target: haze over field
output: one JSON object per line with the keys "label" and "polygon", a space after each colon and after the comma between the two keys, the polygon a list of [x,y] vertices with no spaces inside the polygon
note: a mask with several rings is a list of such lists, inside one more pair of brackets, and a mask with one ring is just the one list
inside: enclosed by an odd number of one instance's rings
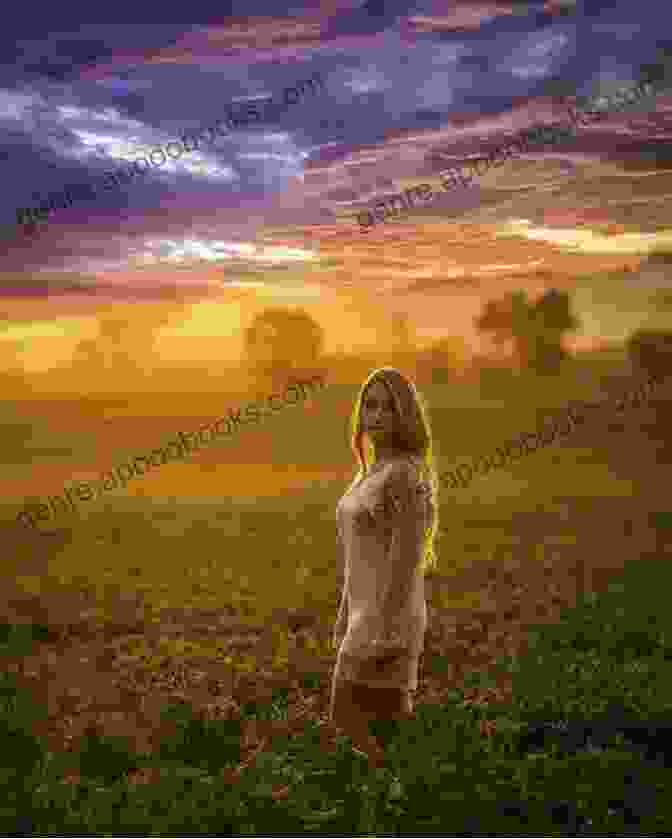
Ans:
{"label": "haze over field", "polygon": [[[550,285],[572,289],[573,277],[630,267],[633,286],[647,294],[636,268],[651,249],[669,243],[672,187],[669,77],[657,94],[578,131],[575,138],[492,168],[466,190],[442,195],[434,205],[363,233],[350,214],[382,194],[431,179],[439,169],[496,146],[534,122],[567,121],[566,105],[636,84],[641,66],[660,57],[658,34],[670,27],[666,3],[619,4],[424,2],[411,8],[392,2],[383,9],[343,0],[330,4],[298,6],[289,16],[252,3],[241,18],[205,8],[198,24],[107,25],[82,23],[63,12],[59,34],[49,35],[49,21],[17,20],[0,74],[3,184],[0,209],[5,234],[0,257],[2,308],[8,326],[0,342],[0,364],[29,373],[67,367],[79,342],[96,334],[98,317],[113,306],[144,320],[153,337],[146,346],[170,363],[239,363],[243,325],[262,305],[282,301],[305,305],[322,322],[328,348],[356,351],[383,339],[385,316],[407,312],[419,344],[447,334],[460,334],[475,352],[480,346],[471,321],[485,300],[515,286],[536,294]],[[277,124],[240,128],[215,143],[154,170],[147,178],[52,214],[31,239],[16,224],[16,211],[73,182],[89,180],[224,115],[224,105],[274,96],[315,72],[323,74],[325,87],[289,107]],[[592,329],[575,338],[576,346],[593,345],[611,331],[608,321],[586,310]],[[363,321],[365,300],[377,310],[378,330]],[[66,287],[76,274],[86,290]]]}

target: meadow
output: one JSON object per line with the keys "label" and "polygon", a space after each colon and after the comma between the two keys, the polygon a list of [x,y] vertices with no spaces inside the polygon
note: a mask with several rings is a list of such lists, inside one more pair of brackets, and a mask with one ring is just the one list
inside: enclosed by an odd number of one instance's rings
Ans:
{"label": "meadow", "polygon": [[[329,384],[312,398],[181,463],[172,464],[33,536],[8,524],[3,539],[4,683],[0,735],[4,741],[0,830],[9,834],[168,835],[177,830],[220,835],[297,835],[511,834],[596,835],[605,830],[668,835],[672,811],[664,799],[670,632],[665,604],[670,533],[664,526],[664,472],[646,425],[651,407],[634,410],[599,429],[589,428],[453,493],[441,489],[440,567],[427,577],[429,624],[419,680],[417,719],[386,731],[390,767],[372,773],[326,721],[330,672],[336,656],[329,643],[343,576],[335,535],[335,506],[353,472],[346,425],[358,385]],[[3,521],[10,523],[25,499],[59,491],[64,478],[106,468],[105,459],[135,451],[222,413],[212,394],[189,401],[193,417],[144,414],[139,399],[128,417],[92,400],[81,407],[6,401],[0,445],[9,483],[24,492],[3,497]],[[627,390],[631,372],[623,350],[570,359],[556,377],[493,371],[485,378],[424,387],[436,438],[439,472],[498,445],[569,402]]]}

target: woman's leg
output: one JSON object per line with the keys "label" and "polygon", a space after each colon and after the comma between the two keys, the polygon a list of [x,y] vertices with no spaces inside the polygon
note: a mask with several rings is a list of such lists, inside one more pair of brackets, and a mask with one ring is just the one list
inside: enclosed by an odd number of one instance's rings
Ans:
{"label": "woman's leg", "polygon": [[367,708],[362,706],[359,700],[358,691],[359,685],[348,680],[334,679],[332,687],[329,718],[332,723],[343,730],[346,735],[350,737],[354,746],[366,754],[371,764],[378,767],[384,763],[384,751],[376,739],[369,731],[369,722],[376,717]]}
{"label": "woman's leg", "polygon": [[386,688],[358,685],[355,688],[355,696],[359,705],[367,710],[373,721],[372,732],[381,748],[385,751],[390,740],[399,737],[399,723],[413,719],[413,706],[410,690],[398,688]]}
{"label": "woman's leg", "polygon": [[364,683],[352,683],[356,702],[361,707],[375,719],[404,719],[414,711],[409,691],[399,688],[391,688],[370,686]]}
{"label": "woman's leg", "polygon": [[413,716],[413,705],[410,692],[402,689],[373,687],[365,684],[343,680],[333,680],[330,710],[330,720],[337,726],[343,729],[351,738],[355,747],[365,752],[373,765],[382,765],[384,761],[384,748],[376,737],[369,731],[369,722],[376,720],[407,720]]}

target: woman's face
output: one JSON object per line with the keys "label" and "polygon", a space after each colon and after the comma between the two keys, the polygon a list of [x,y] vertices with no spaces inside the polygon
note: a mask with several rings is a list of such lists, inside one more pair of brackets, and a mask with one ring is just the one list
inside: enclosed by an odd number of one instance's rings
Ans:
{"label": "woman's face", "polygon": [[374,442],[385,442],[391,434],[397,431],[399,427],[399,418],[397,414],[393,398],[385,385],[379,381],[373,383],[367,390],[362,401],[361,416],[362,428]]}

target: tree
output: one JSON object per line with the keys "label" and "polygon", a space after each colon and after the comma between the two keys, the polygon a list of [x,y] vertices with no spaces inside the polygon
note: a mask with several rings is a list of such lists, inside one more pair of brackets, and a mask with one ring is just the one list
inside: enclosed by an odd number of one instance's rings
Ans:
{"label": "tree", "polygon": [[513,341],[515,353],[521,366],[528,366],[530,354],[529,340],[529,329],[530,321],[529,308],[526,292],[519,290],[514,292],[510,292],[499,300],[491,300],[486,303],[481,314],[474,321],[477,331],[483,333],[490,332],[494,343],[500,345],[508,341]]}
{"label": "tree", "polygon": [[[658,387],[662,389],[661,380],[672,375],[672,331],[639,329],[635,331],[627,341],[627,350],[631,363],[641,378],[653,378],[659,380]],[[672,402],[663,395],[654,393],[650,403],[654,418],[650,424],[644,426],[647,433],[662,442],[662,446],[656,453],[657,462],[672,463]]]}
{"label": "tree", "polygon": [[127,317],[120,313],[101,317],[98,337],[83,339],[78,345],[73,356],[73,369],[79,374],[98,377],[111,376],[125,384],[134,380],[138,381],[155,367],[156,355],[154,348],[154,339],[159,328],[184,319],[189,305],[188,301],[172,302],[153,302],[134,306],[132,314]]}
{"label": "tree", "polygon": [[534,345],[534,352],[531,365],[539,372],[555,372],[562,361],[567,357],[567,353],[563,346],[563,337],[565,332],[574,330],[578,328],[580,322],[571,314],[568,292],[561,292],[555,289],[550,289],[538,300],[532,311],[532,318],[535,326]]}
{"label": "tree", "polygon": [[513,342],[515,355],[521,367],[529,367],[540,373],[555,371],[566,355],[561,343],[564,333],[577,328],[580,322],[571,314],[568,294],[551,288],[534,305],[530,304],[524,291],[510,292],[501,299],[487,302],[480,316],[475,319],[476,329],[480,332],[490,332],[495,343],[501,344],[508,340]]}
{"label": "tree", "polygon": [[556,331],[560,333],[577,328],[579,324],[578,320],[572,315],[570,307],[569,296],[567,292],[561,292],[555,289],[549,289],[537,302],[534,308],[535,314],[541,317],[544,328],[550,331]]}
{"label": "tree", "polygon": [[324,330],[305,310],[279,306],[267,308],[255,316],[251,323],[244,331],[244,345],[247,361],[250,367],[257,375],[270,377],[273,383],[286,381],[302,372],[314,370],[322,356],[324,345]]}
{"label": "tree", "polygon": [[661,330],[654,330],[638,329],[629,337],[627,344],[627,350],[630,361],[637,372],[644,377],[666,376],[672,374],[672,332]]}

